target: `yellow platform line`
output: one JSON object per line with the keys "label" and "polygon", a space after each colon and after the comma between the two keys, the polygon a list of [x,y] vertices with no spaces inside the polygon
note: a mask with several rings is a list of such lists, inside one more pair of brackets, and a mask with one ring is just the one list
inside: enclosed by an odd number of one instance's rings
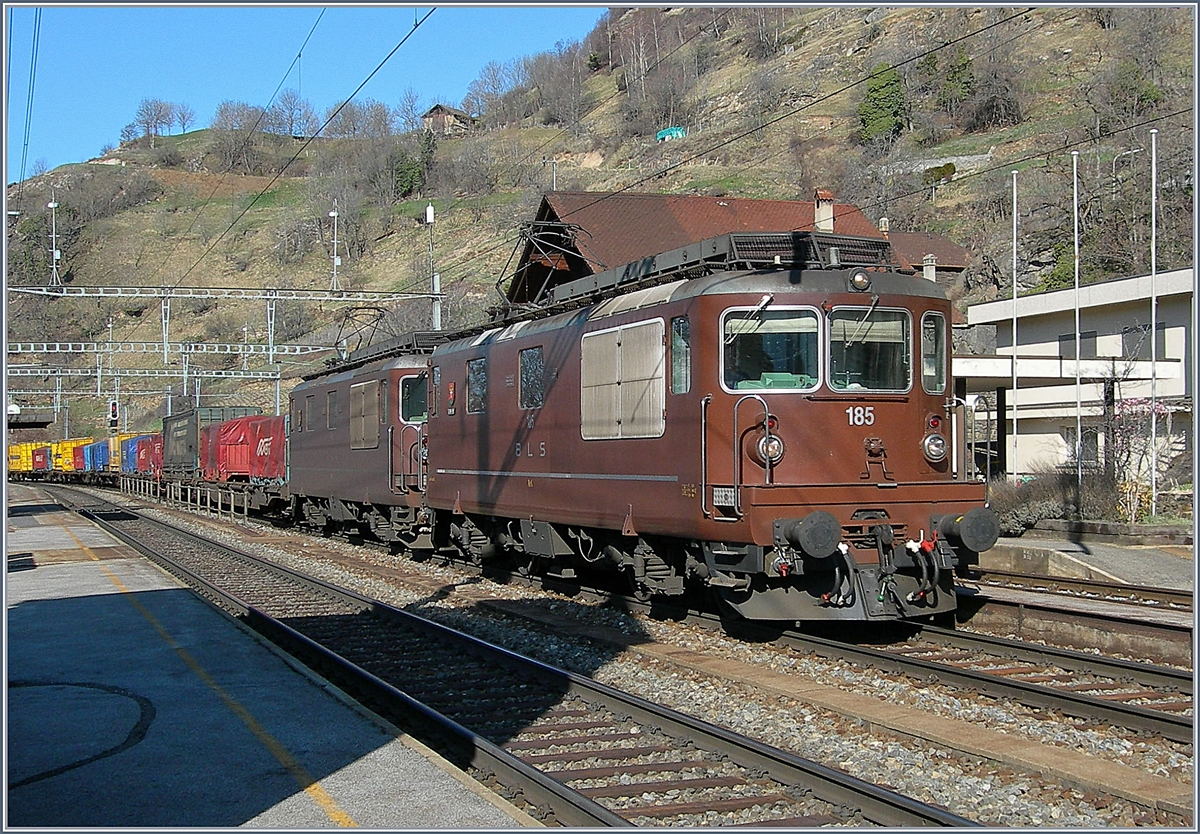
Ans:
{"label": "yellow platform line", "polygon": [[63,524],[63,528],[89,558],[101,564],[100,568],[118,590],[150,624],[183,661],[221,700],[245,725],[289,773],[301,788],[324,812],[332,822],[342,827],[357,827],[357,823],[353,820],[283,744],[270,734],[244,706],[224,690],[189,652],[181,646],[149,610],[137,600],[135,596],[70,529]]}

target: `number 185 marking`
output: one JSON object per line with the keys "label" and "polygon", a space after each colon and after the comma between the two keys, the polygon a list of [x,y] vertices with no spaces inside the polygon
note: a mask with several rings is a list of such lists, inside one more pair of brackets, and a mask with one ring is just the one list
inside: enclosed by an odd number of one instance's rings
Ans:
{"label": "number 185 marking", "polygon": [[874,407],[866,406],[852,406],[845,410],[848,417],[848,424],[854,426],[874,425],[875,420]]}

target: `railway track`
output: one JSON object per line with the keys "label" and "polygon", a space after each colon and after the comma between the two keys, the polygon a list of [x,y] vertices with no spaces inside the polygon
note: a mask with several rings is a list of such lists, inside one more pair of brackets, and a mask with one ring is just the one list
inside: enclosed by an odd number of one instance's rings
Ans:
{"label": "railway track", "polygon": [[[1193,741],[1193,683],[1191,671],[1113,658],[1031,642],[926,626],[914,637],[887,645],[870,645],[790,630],[773,634],[780,644],[828,658],[841,659],[923,680],[932,680],[992,697],[1008,698],[1031,707],[1049,708],[1074,717],[1121,726],[1180,743]],[[728,624],[712,612],[689,610],[674,615],[715,630]],[[622,603],[630,609],[649,613],[654,605],[627,596]],[[572,586],[571,592],[593,599],[612,598],[612,588],[593,593]],[[489,568],[464,562],[452,562],[466,571],[486,573]],[[748,623],[738,626],[759,638],[768,633]],[[542,584],[536,578],[508,575],[508,581]],[[1111,628],[1117,618],[1108,613],[1097,616]],[[1053,599],[1037,603],[1053,609]],[[1191,629],[1171,629],[1189,637]],[[1187,658],[1190,662],[1190,639]]]}
{"label": "railway track", "polygon": [[1033,575],[998,569],[972,567],[971,579],[986,587],[1007,587],[1069,596],[1154,607],[1161,606],[1175,610],[1193,611],[1193,594],[1189,591],[1148,586],[1131,586],[1127,584],[1106,581],[1042,575]]}
{"label": "railway track", "polygon": [[972,826],[969,820],[576,675],[550,667],[411,614],[280,567],[83,494],[55,488],[56,497],[168,569],[203,594],[364,699],[368,705],[533,809],[546,821],[562,825],[653,826],[713,825],[723,822],[796,827],[831,825]]}

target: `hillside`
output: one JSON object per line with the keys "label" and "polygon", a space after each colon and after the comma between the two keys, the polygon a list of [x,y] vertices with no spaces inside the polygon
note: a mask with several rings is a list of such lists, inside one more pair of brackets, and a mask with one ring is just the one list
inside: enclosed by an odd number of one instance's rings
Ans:
{"label": "hillside", "polygon": [[[1158,128],[1158,268],[1189,266],[1192,243],[1192,26],[1187,9],[805,8],[779,9],[613,9],[584,43],[534,55],[522,71],[474,84],[468,105],[483,121],[473,134],[456,138],[350,129],[311,140],[249,129],[235,119],[181,135],[141,137],[93,160],[59,168],[8,188],[10,207],[23,212],[9,228],[9,284],[46,284],[50,273],[47,204],[53,198],[62,280],[78,285],[329,288],[332,270],[332,209],[338,205],[339,285],[348,289],[424,292],[430,285],[430,243],[444,293],[443,321],[450,327],[480,320],[512,255],[520,222],[529,220],[545,190],[621,190],[807,200],[819,186],[899,230],[944,234],[974,254],[971,267],[953,292],[961,301],[993,298],[1012,282],[1012,173],[1018,173],[1019,280],[1024,292],[1059,286],[1072,277],[1072,151],[1078,151],[1083,281],[1144,272],[1149,266],[1150,127]],[[154,299],[54,299],[10,295],[9,341],[107,340],[132,343],[162,340],[159,305]],[[276,342],[323,344],[383,337],[428,323],[428,300],[412,300],[385,311],[280,301],[276,310]],[[267,341],[264,304],[176,300],[171,307],[171,341],[219,343]],[[204,399],[273,406],[272,385],[205,382]],[[73,401],[72,428],[100,430],[100,401]],[[163,412],[162,396],[137,397],[136,427],[150,427]],[[113,360],[121,368],[157,368],[162,357],[124,353]],[[192,356],[193,367],[235,368],[237,356]],[[17,358],[93,367],[94,355]],[[656,142],[657,130],[678,125],[687,131],[683,139]],[[293,378],[313,363],[283,362],[282,373]],[[430,202],[437,213],[432,230],[419,221]],[[39,387],[27,378],[13,378],[10,388]],[[78,379],[75,389],[95,392],[95,380]]]}

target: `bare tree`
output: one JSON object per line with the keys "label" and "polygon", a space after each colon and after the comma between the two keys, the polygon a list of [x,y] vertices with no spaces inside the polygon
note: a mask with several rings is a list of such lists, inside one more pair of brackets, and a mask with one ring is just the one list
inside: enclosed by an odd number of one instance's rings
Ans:
{"label": "bare tree", "polygon": [[332,106],[326,110],[324,132],[327,137],[342,138],[358,136],[363,132],[365,114],[362,107],[353,101],[345,101]]}
{"label": "bare tree", "polygon": [[298,92],[292,89],[282,91],[268,112],[270,131],[289,136],[311,136],[316,130],[316,116],[311,104],[300,96]]}
{"label": "bare tree", "polygon": [[154,138],[174,122],[173,104],[154,98],[146,98],[141,101],[135,114],[135,124],[141,128],[143,135],[151,138],[151,147],[154,148]]}
{"label": "bare tree", "polygon": [[179,128],[180,133],[186,133],[189,126],[195,123],[195,113],[193,109],[185,103],[181,103],[174,106],[174,119]]}
{"label": "bare tree", "polygon": [[400,102],[395,111],[400,130],[404,132],[414,131],[421,127],[419,97],[415,90],[409,85],[402,93]]}
{"label": "bare tree", "polygon": [[218,106],[212,125],[215,135],[215,149],[228,170],[240,164],[246,173],[256,172],[259,167],[261,128],[265,114],[263,108],[240,102],[225,100]]}

